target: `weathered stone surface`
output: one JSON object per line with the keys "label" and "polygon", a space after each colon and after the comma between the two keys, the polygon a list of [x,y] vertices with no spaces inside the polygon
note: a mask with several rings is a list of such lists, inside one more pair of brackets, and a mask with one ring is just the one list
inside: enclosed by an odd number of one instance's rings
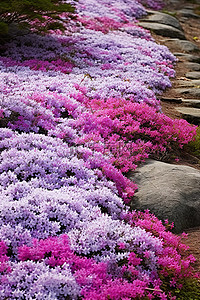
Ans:
{"label": "weathered stone surface", "polygon": [[185,65],[185,67],[191,71],[200,71],[200,64],[198,63],[190,62],[186,62]]}
{"label": "weathered stone surface", "polygon": [[200,72],[188,72],[188,74],[187,72],[185,76],[190,79],[200,79]]}
{"label": "weathered stone surface", "polygon": [[164,220],[167,219],[171,222],[175,222],[175,231],[180,232],[188,228],[196,227],[200,225],[200,171],[197,170],[191,167],[179,165],[173,165],[157,161],[150,160],[145,165],[137,169],[137,172],[131,172],[128,177],[138,184],[138,191],[135,195],[135,198],[132,203],[132,208],[142,210],[148,209],[160,219]]}
{"label": "weathered stone surface", "polygon": [[187,61],[191,62],[200,63],[200,56],[198,56],[190,54],[176,52],[173,54],[179,58],[181,58]]}
{"label": "weathered stone surface", "polygon": [[139,22],[139,25],[145,28],[146,29],[151,30],[157,34],[163,36],[168,37],[181,39],[185,39],[185,36],[183,32],[178,29],[175,28],[171,26],[157,23],[149,22]]}
{"label": "weathered stone surface", "polygon": [[179,52],[194,53],[192,52],[200,53],[200,51],[199,47],[195,44],[189,41],[182,40],[176,39],[169,39],[165,41],[165,45],[169,47],[172,52]]}
{"label": "weathered stone surface", "polygon": [[180,94],[185,95],[189,95],[195,98],[198,97],[196,98],[200,97],[200,88],[177,88],[173,90],[175,91],[174,92],[177,94],[182,95]]}
{"label": "weathered stone surface", "polygon": [[196,99],[182,99],[182,103],[186,106],[194,107],[195,108],[199,108],[200,110],[200,100]]}
{"label": "weathered stone surface", "polygon": [[191,18],[200,18],[200,16],[194,13],[192,9],[187,8],[183,8],[183,9],[177,11],[177,14],[182,17]]}
{"label": "weathered stone surface", "polygon": [[168,3],[174,5],[181,3],[178,1],[180,0],[168,0]]}
{"label": "weathered stone surface", "polygon": [[154,11],[148,10],[148,12],[149,14],[143,18],[142,17],[142,21],[145,21],[158,23],[171,26],[182,31],[184,31],[183,30],[179,21],[174,17],[168,14]]}
{"label": "weathered stone surface", "polygon": [[179,87],[195,87],[200,88],[200,80],[194,80],[184,79],[186,80],[180,79],[182,80],[177,80],[176,83],[177,83]]}
{"label": "weathered stone surface", "polygon": [[[182,116],[184,119],[191,123],[196,125],[200,125],[200,109],[196,108],[184,107],[180,107],[182,108],[175,108]],[[199,184],[200,186],[200,181]],[[200,198],[200,195],[199,196]]]}

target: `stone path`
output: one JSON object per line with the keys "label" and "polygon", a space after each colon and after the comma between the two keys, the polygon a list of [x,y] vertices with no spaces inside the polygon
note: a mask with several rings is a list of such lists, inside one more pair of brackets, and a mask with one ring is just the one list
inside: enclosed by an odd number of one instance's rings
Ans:
{"label": "stone path", "polygon": [[[170,11],[166,11],[166,13],[157,12],[149,10],[148,15],[141,19],[139,24],[145,28],[150,30],[157,41],[158,42],[167,46],[178,59],[176,69],[177,73],[176,77],[172,82],[172,88],[166,91],[161,97],[161,101],[169,103],[176,103],[176,106],[171,107],[171,110],[175,110],[171,117],[181,117],[187,120],[187,121],[196,125],[200,125],[200,15],[196,14],[195,11],[196,5],[188,5],[186,2],[185,6],[180,5],[180,1],[168,1]],[[190,27],[192,35],[189,32],[189,39],[187,34],[188,32],[187,27]],[[164,112],[165,106],[163,103]],[[181,10],[180,7],[184,7]]]}
{"label": "stone path", "polygon": [[[167,4],[166,13],[162,13],[150,11],[149,10],[147,18],[141,20],[141,25],[146,28],[150,29],[155,40],[159,43],[167,46],[178,59],[176,66],[176,77],[172,81],[172,88],[167,90],[162,96],[161,99],[162,109],[164,113],[172,118],[183,118],[192,123],[200,126],[200,15],[198,15],[196,9],[200,4],[196,1],[199,4],[192,4],[191,1],[177,0],[166,0]],[[193,254],[196,259],[195,269],[200,272],[200,227],[185,230],[188,234],[188,238],[185,242],[190,248],[187,254]],[[189,154],[189,159],[192,160],[192,158]],[[194,158],[194,166],[195,164],[196,158]],[[200,202],[200,194],[198,200]],[[197,183],[196,187],[200,185]]]}

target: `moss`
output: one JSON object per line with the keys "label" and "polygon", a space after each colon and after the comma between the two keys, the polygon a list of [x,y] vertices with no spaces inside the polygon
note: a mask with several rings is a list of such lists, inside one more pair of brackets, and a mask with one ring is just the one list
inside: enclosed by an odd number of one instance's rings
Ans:
{"label": "moss", "polygon": [[197,8],[196,6],[195,13],[199,15],[200,15],[200,6],[198,6]]}
{"label": "moss", "polygon": [[171,12],[167,10],[163,9],[162,12],[171,16],[176,17],[177,13],[176,15],[176,12]]}

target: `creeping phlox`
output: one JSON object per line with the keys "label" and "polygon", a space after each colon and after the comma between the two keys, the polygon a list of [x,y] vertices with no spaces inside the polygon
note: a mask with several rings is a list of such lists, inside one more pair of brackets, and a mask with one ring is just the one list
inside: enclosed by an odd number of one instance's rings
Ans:
{"label": "creeping phlox", "polygon": [[128,203],[133,200],[137,186],[125,177],[124,173],[135,169],[139,163],[152,155],[158,157],[183,146],[194,138],[196,128],[183,120],[173,120],[162,113],[160,103],[155,96],[171,85],[169,78],[174,76],[173,65],[175,58],[166,47],[156,44],[148,31],[143,29],[137,25],[137,19],[146,13],[143,4],[155,9],[160,9],[163,3],[159,0],[153,1],[115,0],[81,0],[69,2],[76,6],[77,19],[65,22],[67,15],[61,14],[60,19],[67,26],[64,35],[53,32],[42,37],[34,33],[16,37],[6,44],[6,49],[0,58],[0,209],[0,299],[85,299],[89,300],[168,299],[174,300],[187,279],[195,277],[192,265],[195,258],[186,254],[187,248],[180,239],[169,231],[171,224],[164,224],[148,211],[142,212],[130,211]]}

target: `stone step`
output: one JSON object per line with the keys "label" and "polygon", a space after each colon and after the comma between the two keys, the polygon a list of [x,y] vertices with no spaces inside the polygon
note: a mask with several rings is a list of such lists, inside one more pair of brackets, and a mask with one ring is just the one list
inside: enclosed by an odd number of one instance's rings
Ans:
{"label": "stone step", "polygon": [[200,100],[196,99],[182,99],[182,103],[186,106],[194,107],[195,108],[199,108],[200,110]]}
{"label": "stone step", "polygon": [[190,18],[200,18],[200,16],[196,14],[193,12],[193,8],[184,8],[182,9],[177,11],[177,15],[181,17]]}
{"label": "stone step", "polygon": [[200,99],[191,99],[175,98],[176,97],[169,98],[165,97],[161,97],[160,100],[163,102],[175,103],[179,104],[181,103],[185,106],[193,107],[194,108],[200,108]]}
{"label": "stone step", "polygon": [[182,103],[182,98],[177,98],[173,97],[171,98],[165,97],[161,97],[160,100],[164,102],[177,103]]}
{"label": "stone step", "polygon": [[196,53],[200,54],[200,48],[195,44],[191,42],[186,40],[174,39],[166,39],[164,42],[164,43],[173,53],[182,52],[190,54],[192,53]]}
{"label": "stone step", "polygon": [[186,39],[184,33],[178,29],[168,25],[158,23],[150,22],[146,22],[142,21],[144,22],[139,22],[138,24],[146,29],[150,30],[159,35],[166,37],[177,38],[183,40],[185,40]]}
{"label": "stone step", "polygon": [[198,99],[200,96],[200,88],[195,88],[197,87],[192,88],[188,87],[189,88],[177,88],[172,90],[177,94],[175,95],[179,95],[180,98],[180,95],[189,95],[195,98],[197,97]]}
{"label": "stone step", "polygon": [[175,108],[181,115],[184,119],[191,123],[196,125],[200,125],[200,109],[196,108],[184,107],[179,108],[181,107],[177,108]]}
{"label": "stone step", "polygon": [[143,21],[158,23],[161,24],[168,25],[175,28],[180,30],[183,31],[182,27],[180,23],[177,18],[168,14],[155,11],[149,10],[147,10],[148,13],[149,14],[140,20]]}
{"label": "stone step", "polygon": [[178,52],[174,52],[174,55],[179,58],[179,59],[184,60],[189,62],[200,63],[200,56],[190,54]]}
{"label": "stone step", "polygon": [[191,71],[200,71],[200,64],[199,63],[189,62],[185,62],[184,64],[186,68],[190,70]]}
{"label": "stone step", "polygon": [[200,80],[189,80],[185,78],[186,79],[179,79],[176,81],[176,85],[177,83],[179,87],[193,87],[200,88]]}

